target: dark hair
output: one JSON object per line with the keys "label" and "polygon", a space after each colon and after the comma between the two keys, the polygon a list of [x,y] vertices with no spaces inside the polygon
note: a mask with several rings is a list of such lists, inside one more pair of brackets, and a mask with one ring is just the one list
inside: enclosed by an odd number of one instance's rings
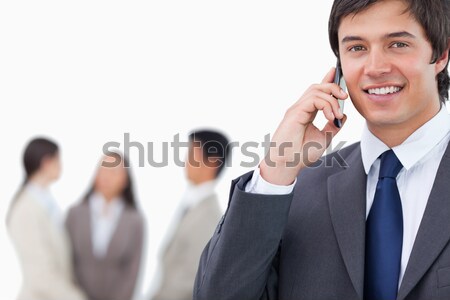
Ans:
{"label": "dark hair", "polygon": [[[127,183],[121,194],[121,197],[127,206],[131,207],[129,208],[137,209],[136,201],[135,198],[133,190],[133,184],[131,176],[130,168],[128,167],[124,167],[125,170],[127,174]],[[115,161],[121,162],[123,159],[124,166],[130,166],[129,163],[128,159],[122,155],[116,152],[108,152],[107,156],[115,158]],[[86,194],[83,198],[83,201],[86,202],[93,193],[95,189],[94,184],[95,183],[93,183]]]}
{"label": "dark hair", "polygon": [[33,138],[27,145],[23,154],[23,164],[25,171],[25,178],[21,186],[12,199],[6,221],[8,223],[10,219],[10,215],[13,208],[17,201],[18,197],[29,180],[40,168],[43,159],[47,157],[53,157],[57,154],[59,150],[58,145],[54,142],[48,139],[44,138]]}
{"label": "dark hair", "polygon": [[[430,63],[435,63],[437,59],[441,57],[448,48],[450,35],[450,1],[446,0],[403,0],[407,6],[407,10],[423,28],[426,34],[428,40],[431,44],[433,51],[432,57],[430,59]],[[328,28],[330,45],[335,55],[339,58],[339,52],[338,29],[342,18],[352,14],[356,14],[368,8],[375,3],[382,0],[335,0],[330,13]],[[448,98],[448,93],[450,82],[447,66],[448,66],[448,61],[446,66],[437,76],[437,83],[440,100],[444,103]]]}
{"label": "dark hair", "polygon": [[58,152],[58,147],[56,143],[47,139],[43,138],[35,138],[29,142],[25,149],[23,156],[23,164],[25,169],[26,175],[25,183],[38,171],[41,166],[42,160],[46,157],[54,157]]}
{"label": "dark hair", "polygon": [[226,164],[226,163],[230,156],[230,149],[228,146],[229,142],[225,135],[217,131],[209,130],[198,130],[190,133],[189,138],[190,142],[199,142],[202,149],[204,160],[213,158],[220,163],[217,168],[216,179],[222,171]]}

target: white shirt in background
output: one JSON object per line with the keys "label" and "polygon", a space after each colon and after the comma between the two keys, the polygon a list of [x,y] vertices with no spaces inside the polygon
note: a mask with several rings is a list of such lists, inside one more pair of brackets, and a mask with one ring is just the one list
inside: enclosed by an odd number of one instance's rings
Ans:
{"label": "white shirt in background", "polygon": [[122,198],[115,198],[108,202],[106,200],[100,193],[94,193],[88,199],[90,208],[92,237],[93,253],[98,258],[103,258],[106,254],[112,237],[118,224],[124,208],[124,204]]}

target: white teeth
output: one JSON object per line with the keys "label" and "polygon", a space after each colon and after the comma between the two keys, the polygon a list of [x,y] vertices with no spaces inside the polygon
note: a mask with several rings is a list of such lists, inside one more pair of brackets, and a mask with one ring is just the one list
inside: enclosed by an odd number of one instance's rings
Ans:
{"label": "white teeth", "polygon": [[384,95],[388,94],[395,93],[401,90],[401,88],[399,87],[394,86],[391,86],[387,87],[377,88],[369,89],[368,92],[369,94]]}

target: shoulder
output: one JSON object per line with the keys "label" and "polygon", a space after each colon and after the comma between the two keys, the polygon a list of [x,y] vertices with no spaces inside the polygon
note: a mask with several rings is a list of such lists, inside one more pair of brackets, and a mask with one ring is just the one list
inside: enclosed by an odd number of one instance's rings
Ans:
{"label": "shoulder", "polygon": [[185,221],[192,226],[204,226],[207,228],[211,226],[206,225],[210,223],[215,226],[220,219],[223,213],[219,203],[219,199],[216,193],[214,193],[204,199],[195,206],[189,209]]}
{"label": "shoulder", "polygon": [[82,201],[71,206],[68,210],[67,214],[67,218],[73,218],[81,214],[85,214],[85,213],[89,212],[89,206],[87,202],[83,200]]}
{"label": "shoulder", "polygon": [[70,231],[74,226],[77,227],[77,222],[78,224],[80,220],[80,216],[82,216],[89,213],[89,206],[87,202],[86,201],[82,201],[78,203],[74,205],[73,205],[68,209],[65,222],[66,226],[69,230]]}
{"label": "shoulder", "polygon": [[13,201],[10,210],[9,215],[10,213],[11,218],[18,217],[22,216],[27,218],[34,217],[39,214],[40,210],[42,210],[37,202],[30,193],[25,190],[22,190]]}
{"label": "shoulder", "polygon": [[208,214],[212,212],[216,212],[221,210],[220,207],[218,195],[214,193],[202,200],[195,208],[201,212],[205,213],[203,214]]}
{"label": "shoulder", "polygon": [[32,231],[37,230],[43,226],[47,217],[44,209],[39,204],[35,198],[26,191],[22,191],[13,201],[10,210],[8,214],[8,219],[7,226],[10,234],[14,235],[14,231],[18,235],[29,234],[32,229]]}

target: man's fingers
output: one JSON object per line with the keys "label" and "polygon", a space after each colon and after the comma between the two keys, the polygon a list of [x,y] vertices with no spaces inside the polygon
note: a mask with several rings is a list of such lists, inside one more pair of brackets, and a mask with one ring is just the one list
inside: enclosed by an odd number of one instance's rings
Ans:
{"label": "man's fingers", "polygon": [[335,71],[336,70],[335,67],[332,67],[327,74],[326,74],[321,83],[332,83],[334,79]]}
{"label": "man's fingers", "polygon": [[341,119],[343,116],[342,112],[341,112],[339,104],[337,99],[334,97],[328,94],[324,93],[319,93],[318,92],[317,97],[330,103],[333,113],[337,118]]}
{"label": "man's fingers", "polygon": [[333,112],[333,108],[332,104],[328,101],[324,99],[318,98],[313,104],[316,110],[320,110],[323,111],[324,114],[326,119],[327,119],[330,121],[335,119],[335,113]]}
{"label": "man's fingers", "polygon": [[[331,120],[329,120],[322,130],[320,131],[324,133],[327,132],[331,132],[333,136],[338,133],[341,129],[342,127],[340,128],[339,128],[335,126],[333,121]],[[340,120],[342,121],[342,125],[343,127],[345,123],[347,119],[347,117],[344,113],[344,117]]]}
{"label": "man's fingers", "polygon": [[340,86],[334,83],[320,83],[322,84],[317,84],[310,86],[310,87],[299,100],[300,100],[312,94],[314,94],[318,92],[322,92],[327,94],[329,95],[333,95],[335,98],[343,100],[348,98],[348,94],[344,91],[342,89]]}

